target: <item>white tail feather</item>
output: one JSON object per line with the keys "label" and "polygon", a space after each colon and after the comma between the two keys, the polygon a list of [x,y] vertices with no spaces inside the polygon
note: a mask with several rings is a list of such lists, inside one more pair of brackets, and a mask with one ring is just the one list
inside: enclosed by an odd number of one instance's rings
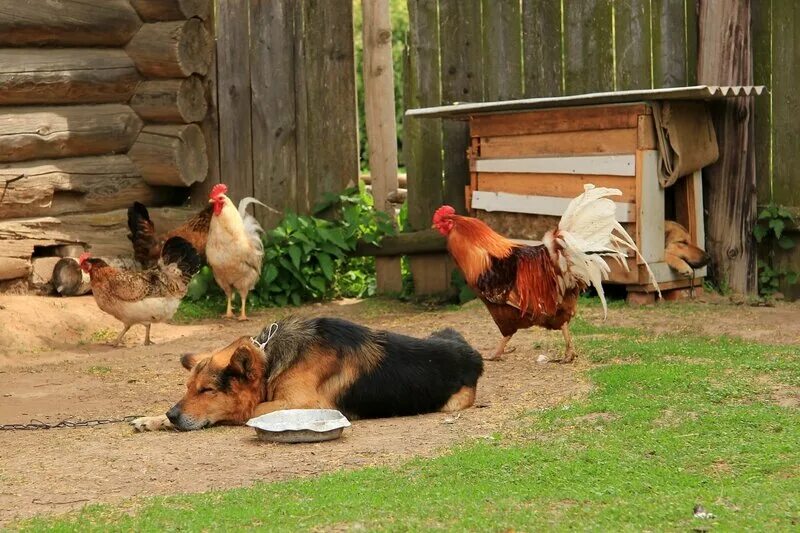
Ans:
{"label": "white tail feather", "polygon": [[[622,194],[618,189],[596,187],[590,184],[585,184],[585,192],[570,202],[559,223],[556,241],[560,246],[568,264],[566,275],[571,275],[584,284],[594,286],[601,300],[606,317],[607,306],[601,281],[609,276],[610,268],[603,257],[613,257],[627,270],[627,251],[632,250],[641,259],[641,255],[634,241],[615,217],[616,208],[609,196],[618,196]],[[652,283],[661,297],[660,289],[649,266],[642,258]]]}
{"label": "white tail feather", "polygon": [[261,253],[263,250],[263,244],[261,238],[261,233],[263,233],[263,229],[256,219],[247,212],[247,207],[251,204],[257,204],[266,207],[268,207],[257,199],[252,197],[245,197],[239,202],[238,211],[243,223],[245,231],[254,247]]}

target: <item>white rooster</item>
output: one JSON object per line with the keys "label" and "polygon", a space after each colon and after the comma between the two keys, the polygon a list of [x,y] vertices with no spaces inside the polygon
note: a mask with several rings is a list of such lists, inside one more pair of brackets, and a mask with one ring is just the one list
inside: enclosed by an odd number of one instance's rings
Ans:
{"label": "white rooster", "polygon": [[262,228],[255,218],[245,211],[251,203],[265,205],[255,198],[247,197],[240,201],[238,209],[226,195],[228,188],[223,184],[216,184],[210,194],[209,203],[213,204],[213,215],[210,222],[206,247],[206,256],[208,264],[212,268],[215,279],[227,296],[226,318],[233,318],[232,302],[234,290],[239,293],[241,300],[241,310],[238,320],[247,320],[246,309],[247,295],[254,287],[260,275],[264,252],[261,238]]}

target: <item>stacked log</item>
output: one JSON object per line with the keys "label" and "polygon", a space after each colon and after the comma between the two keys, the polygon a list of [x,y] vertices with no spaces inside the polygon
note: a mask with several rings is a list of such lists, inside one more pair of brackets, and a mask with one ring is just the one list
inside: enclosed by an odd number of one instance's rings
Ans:
{"label": "stacked log", "polygon": [[[127,238],[126,209],[134,200],[149,206],[158,231],[175,226],[190,216],[188,211],[152,207],[178,204],[187,198],[189,185],[206,179],[208,163],[204,134],[199,125],[208,113],[204,78],[213,57],[213,39],[202,22],[212,15],[210,0],[0,0],[0,283],[0,287],[19,286],[18,279],[30,279],[32,259],[36,248],[38,278],[54,263],[57,256],[78,254],[87,248],[104,257],[130,256],[132,252]],[[41,258],[43,250],[54,257]]]}

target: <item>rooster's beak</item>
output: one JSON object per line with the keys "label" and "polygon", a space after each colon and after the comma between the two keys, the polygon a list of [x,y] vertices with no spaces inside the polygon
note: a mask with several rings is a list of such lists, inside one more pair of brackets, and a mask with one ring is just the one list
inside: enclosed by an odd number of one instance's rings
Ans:
{"label": "rooster's beak", "polygon": [[209,199],[208,203],[214,203],[215,200],[212,198],[210,199]]}
{"label": "rooster's beak", "polygon": [[435,230],[436,229],[437,229],[435,224],[432,224],[430,228],[431,229]]}

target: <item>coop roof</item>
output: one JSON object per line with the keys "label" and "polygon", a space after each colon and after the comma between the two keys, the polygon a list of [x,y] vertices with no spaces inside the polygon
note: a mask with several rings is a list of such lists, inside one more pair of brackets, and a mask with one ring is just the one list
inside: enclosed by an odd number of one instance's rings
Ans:
{"label": "coop roof", "polygon": [[471,116],[492,113],[504,113],[537,109],[624,103],[647,101],[676,100],[715,100],[737,96],[760,95],[765,90],[765,86],[716,86],[698,85],[700,86],[605,92],[556,97],[533,98],[495,102],[457,103],[450,105],[407,110],[406,115],[413,117],[436,118],[467,119]]}

